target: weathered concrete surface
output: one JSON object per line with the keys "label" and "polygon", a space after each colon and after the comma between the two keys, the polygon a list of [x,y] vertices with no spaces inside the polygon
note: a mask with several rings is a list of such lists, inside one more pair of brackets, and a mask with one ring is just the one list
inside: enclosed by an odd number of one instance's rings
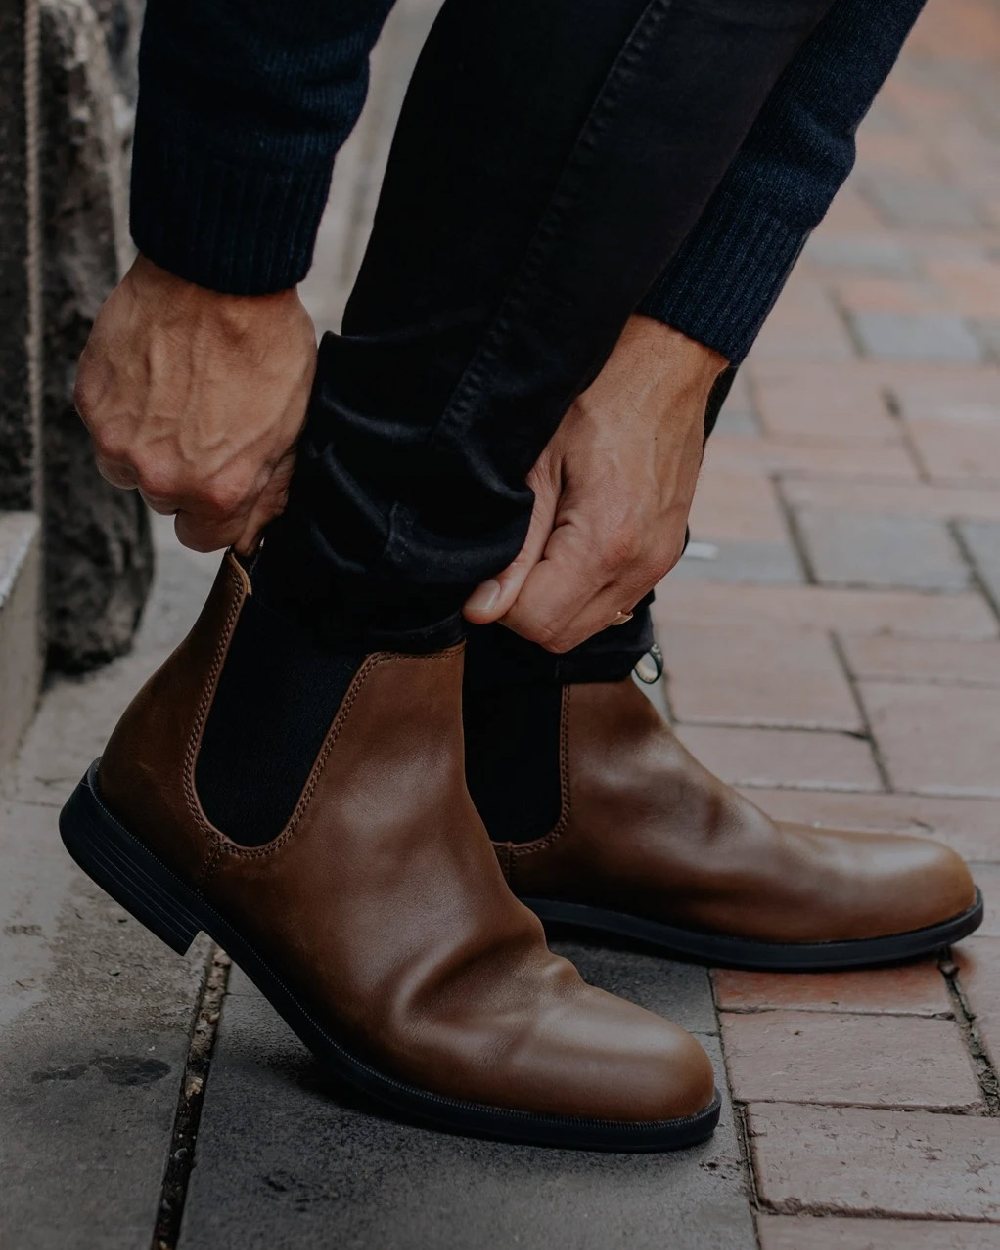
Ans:
{"label": "weathered concrete surface", "polygon": [[90,759],[99,752],[121,707],[194,617],[215,564],[177,551],[167,554],[156,601],[135,653],[94,677],[60,683],[47,694],[19,758],[0,784],[0,1061],[0,1231],[0,1245],[25,1250],[148,1250],[206,951],[203,940],[183,961],[149,934],[74,868],[56,833],[58,808]]}
{"label": "weathered concrete surface", "polygon": [[130,644],[152,578],[153,562],[147,511],[138,494],[110,488],[97,471],[86,431],[70,403],[75,365],[97,311],[133,252],[127,229],[127,162],[135,72],[134,49],[141,9],[140,0],[42,0],[42,117],[45,139],[42,172],[42,205],[44,221],[44,336],[43,443],[49,659],[57,667],[72,671],[90,668],[123,652]]}
{"label": "weathered concrete surface", "polygon": [[[713,1142],[677,1155],[619,1156],[520,1147],[460,1138],[385,1119],[330,1082],[246,979],[235,973],[225,1002],[179,1250],[302,1250],[337,1245],[359,1250],[468,1250],[471,1246],[588,1250],[663,1250],[748,1250],[756,1245],[729,1110]],[[621,980],[628,979],[628,955],[620,953],[614,962]],[[720,1080],[724,1084],[716,1041],[707,1039]]]}
{"label": "weathered concrete surface", "polygon": [[74,868],[57,838],[54,807],[9,803],[3,808],[1,838],[5,863],[15,866],[4,875],[0,907],[4,934],[0,964],[0,1117],[3,1123],[0,1225],[15,1250],[54,1250],[73,1247],[148,1250],[206,951],[203,943],[183,961],[146,932]]}
{"label": "weathered concrete surface", "polygon": [[28,512],[0,513],[0,768],[10,759],[34,713],[41,672],[40,639],[38,620],[41,586],[39,526],[36,517]]}
{"label": "weathered concrete surface", "polygon": [[554,932],[549,936],[552,948],[573,962],[586,980],[674,1021],[690,1031],[700,1034],[717,1033],[718,1027],[707,970],[698,966],[667,961],[653,951],[610,939],[604,944],[598,941],[568,940]]}
{"label": "weathered concrete surface", "polygon": [[96,674],[57,681],[46,695],[39,716],[28,735],[16,761],[0,779],[0,794],[21,801],[61,805],[90,762],[102,751],[118,713],[164,655],[177,643],[194,621],[220,559],[215,556],[199,556],[172,543],[169,521],[157,518],[164,541],[160,548],[156,586],[133,652]]}

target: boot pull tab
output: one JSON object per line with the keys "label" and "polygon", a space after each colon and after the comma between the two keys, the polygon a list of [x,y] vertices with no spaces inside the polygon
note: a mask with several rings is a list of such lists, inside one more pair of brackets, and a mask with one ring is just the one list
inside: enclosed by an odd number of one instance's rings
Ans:
{"label": "boot pull tab", "polygon": [[647,685],[655,685],[663,675],[664,667],[662,654],[658,644],[654,642],[650,650],[634,665],[633,672],[639,681]]}

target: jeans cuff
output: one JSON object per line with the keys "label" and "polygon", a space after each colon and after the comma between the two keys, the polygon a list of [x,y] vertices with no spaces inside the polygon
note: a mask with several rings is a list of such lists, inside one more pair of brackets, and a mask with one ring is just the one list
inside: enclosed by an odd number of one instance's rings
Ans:
{"label": "jeans cuff", "polygon": [[248,572],[254,592],[273,609],[298,622],[320,645],[330,648],[362,648],[367,654],[376,651],[395,651],[412,654],[428,654],[463,642],[468,628],[453,596],[421,599],[403,595],[399,602],[378,602],[338,584],[317,554],[293,532],[284,517],[272,524],[256,554],[242,561]]}
{"label": "jeans cuff", "polygon": [[467,627],[461,613],[453,613],[447,617],[431,624],[406,628],[395,628],[376,623],[367,625],[364,631],[364,643],[370,651],[390,651],[408,654],[428,654],[446,649],[465,640]]}
{"label": "jeans cuff", "polygon": [[632,620],[623,625],[608,628],[565,654],[554,654],[514,633],[501,624],[470,628],[466,663],[466,683],[472,690],[484,692],[513,684],[567,684],[624,680],[655,644],[649,605],[652,601],[651,594],[635,610]]}

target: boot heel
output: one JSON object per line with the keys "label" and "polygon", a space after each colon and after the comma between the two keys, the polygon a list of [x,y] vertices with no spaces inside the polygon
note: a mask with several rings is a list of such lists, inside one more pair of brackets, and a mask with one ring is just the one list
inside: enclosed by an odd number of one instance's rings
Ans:
{"label": "boot heel", "polygon": [[86,874],[138,920],[180,955],[185,954],[203,926],[183,899],[182,893],[190,893],[148,849],[119,824],[102,803],[96,788],[97,764],[96,760],[70,797],[60,814],[59,825],[62,839],[72,858]]}

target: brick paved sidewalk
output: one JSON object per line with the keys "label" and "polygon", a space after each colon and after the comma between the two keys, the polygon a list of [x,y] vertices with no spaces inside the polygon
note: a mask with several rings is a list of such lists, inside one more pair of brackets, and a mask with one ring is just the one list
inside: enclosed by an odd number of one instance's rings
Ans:
{"label": "brick paved sidewalk", "polygon": [[[703,1039],[734,1102],[712,1144],[671,1158],[595,1157],[463,1141],[377,1118],[330,1085],[244,979],[201,943],[181,962],[74,871],[54,836],[55,809],[104,740],[117,711],[195,612],[214,564],[169,546],[137,654],[86,681],[61,683],[49,693],[15,770],[0,780],[0,1052],[1,1247],[13,1250],[243,1250],[318,1247],[565,1250],[755,1250],[986,1250],[1000,1245],[1000,562],[1000,5],[997,0],[934,0],[861,137],[858,167],[774,313],[714,435],[694,516],[692,551],[663,586],[657,611],[669,675],[663,693],[682,736],[704,760],[778,816],[852,827],[934,833],[973,860],[989,906],[984,930],[945,961],[876,972],[792,977],[702,970],[664,962],[645,952],[562,943],[590,979],[677,1019]],[[364,122],[343,153],[307,299],[321,324],[332,324],[360,254],[407,62],[418,45],[434,0],[401,0],[378,53],[375,86]]]}
{"label": "brick paved sidewalk", "polygon": [[[989,904],[1000,888],[1000,365],[1000,6],[980,0],[933,1],[860,137],[857,169],[806,254],[745,369],[710,453],[692,528],[700,546],[664,586],[657,613],[670,674],[669,699],[682,736],[704,761],[778,815],[849,827],[934,833],[973,860]],[[804,977],[716,972],[712,976],[731,1090],[746,1129],[761,1250],[862,1250],[893,1247],[976,1250],[999,1245],[1000,1198],[1000,917],[994,905],[983,931],[946,962],[873,973]]]}

